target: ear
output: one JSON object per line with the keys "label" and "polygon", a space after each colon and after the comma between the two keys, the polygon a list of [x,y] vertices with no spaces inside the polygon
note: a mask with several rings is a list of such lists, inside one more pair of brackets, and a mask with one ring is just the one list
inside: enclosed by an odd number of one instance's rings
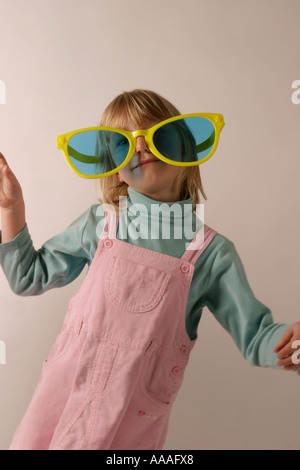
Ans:
{"label": "ear", "polygon": [[120,182],[123,182],[123,180],[120,176],[119,173],[114,173],[116,174],[111,175]]}

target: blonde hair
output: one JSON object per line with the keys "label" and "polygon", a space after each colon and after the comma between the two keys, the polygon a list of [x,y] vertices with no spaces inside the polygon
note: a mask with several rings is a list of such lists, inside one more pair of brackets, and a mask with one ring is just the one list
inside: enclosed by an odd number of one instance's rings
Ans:
{"label": "blonde hair", "polygon": [[[140,89],[136,89],[128,92],[124,92],[116,97],[106,108],[101,117],[98,125],[102,126],[122,128],[129,122],[133,123],[139,129],[148,124],[152,126],[154,121],[158,122],[181,114],[175,106],[154,91]],[[195,205],[200,203],[199,191],[206,201],[207,198],[202,185],[199,166],[193,166],[191,167],[182,167],[182,170],[175,179],[174,183],[174,187],[179,190],[180,200],[184,200],[191,197]],[[98,198],[101,203],[113,205],[118,214],[119,196],[128,196],[127,190],[128,186],[126,182],[120,182],[112,175],[98,179],[98,186],[99,194]]]}

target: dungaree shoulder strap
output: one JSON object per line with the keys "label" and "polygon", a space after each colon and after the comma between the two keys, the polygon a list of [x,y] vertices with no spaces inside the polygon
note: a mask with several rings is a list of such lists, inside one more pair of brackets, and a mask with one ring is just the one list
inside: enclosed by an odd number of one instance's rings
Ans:
{"label": "dungaree shoulder strap", "polygon": [[117,237],[117,229],[119,217],[115,212],[107,211],[106,209],[105,214],[105,220],[103,229],[100,236],[100,240],[102,239],[109,238],[113,239]]}
{"label": "dungaree shoulder strap", "polygon": [[203,224],[196,234],[194,238],[187,248],[181,259],[189,262],[195,264],[196,261],[208,246],[213,239],[217,232],[206,224]]}

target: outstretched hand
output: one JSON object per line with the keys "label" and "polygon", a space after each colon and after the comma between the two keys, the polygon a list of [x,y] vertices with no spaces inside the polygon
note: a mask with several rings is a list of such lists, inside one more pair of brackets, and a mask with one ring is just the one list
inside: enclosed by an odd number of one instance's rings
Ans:
{"label": "outstretched hand", "polygon": [[19,182],[9,166],[3,154],[0,151],[0,202],[1,224],[1,243],[9,242],[23,229],[26,223],[25,218],[25,204],[23,198],[22,189]]}
{"label": "outstretched hand", "polygon": [[278,360],[277,365],[279,366],[283,366],[285,370],[298,370],[297,375],[300,375],[300,321],[290,326],[286,332],[283,335],[274,349],[274,352],[277,353]]}
{"label": "outstretched hand", "polygon": [[0,151],[0,208],[5,210],[10,208],[19,203],[22,202],[22,190],[20,185],[16,177],[10,168],[5,158]]}

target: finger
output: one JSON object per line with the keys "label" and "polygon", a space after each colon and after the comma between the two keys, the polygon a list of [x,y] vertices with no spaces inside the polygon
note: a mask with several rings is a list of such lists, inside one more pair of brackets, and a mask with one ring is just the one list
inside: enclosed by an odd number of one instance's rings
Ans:
{"label": "finger", "polygon": [[0,164],[3,165],[8,165],[8,164],[3,154],[0,152]]}
{"label": "finger", "polygon": [[293,348],[290,353],[283,358],[279,359],[277,363],[278,366],[284,366],[292,364],[297,365],[299,369],[300,367],[300,348],[296,349],[296,350]]}
{"label": "finger", "polygon": [[9,166],[6,166],[3,170],[2,174],[3,176],[3,190],[9,197],[9,195],[13,195],[14,192],[18,190],[18,182],[13,172],[12,171]]}
{"label": "finger", "polygon": [[6,166],[1,169],[0,167],[0,197],[2,204],[2,206],[18,198],[21,194],[21,189],[19,184],[15,176],[9,167]]}
{"label": "finger", "polygon": [[0,169],[2,176],[7,175],[6,171],[8,170],[6,169],[10,169],[10,168],[4,156],[0,152]]}
{"label": "finger", "polygon": [[290,356],[284,358],[277,361],[277,365],[280,367],[285,367],[293,364],[292,357],[292,355],[288,355]]}
{"label": "finger", "polygon": [[285,347],[280,350],[277,354],[278,359],[283,359],[291,355],[295,350],[296,349],[292,349],[292,343],[288,343]]}
{"label": "finger", "polygon": [[286,366],[285,365],[284,370],[289,371],[296,370],[298,371],[300,366],[298,365],[292,364],[288,366]]}
{"label": "finger", "polygon": [[297,350],[297,346],[299,346],[300,345],[300,341],[299,340],[295,340],[293,336],[291,340],[284,348],[283,348],[277,353],[277,357],[280,359],[282,359],[292,354]]}
{"label": "finger", "polygon": [[275,352],[279,352],[290,340],[293,334],[293,332],[292,328],[289,328],[282,336],[277,344],[273,350]]}

